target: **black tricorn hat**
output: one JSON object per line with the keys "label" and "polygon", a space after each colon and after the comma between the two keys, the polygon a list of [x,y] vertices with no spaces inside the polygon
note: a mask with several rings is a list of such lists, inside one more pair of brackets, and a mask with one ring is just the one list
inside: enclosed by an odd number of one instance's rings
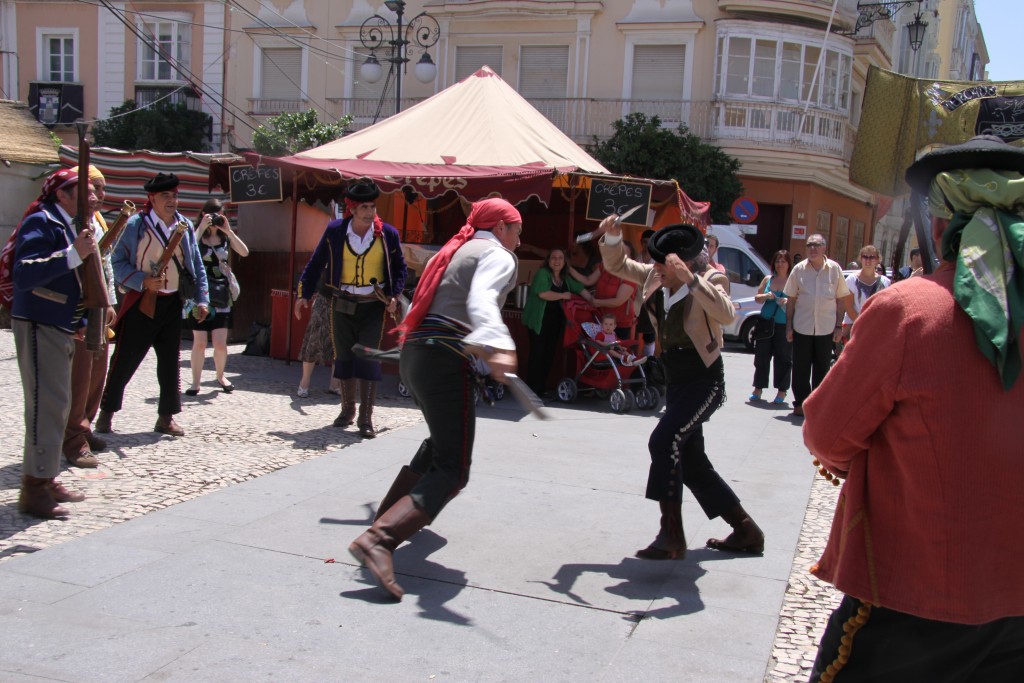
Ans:
{"label": "black tricorn hat", "polygon": [[681,259],[687,261],[699,256],[705,245],[705,236],[700,230],[691,224],[681,223],[666,226],[658,230],[650,239],[647,246],[650,255],[657,263],[664,263],[667,256],[673,253],[678,254]]}
{"label": "black tricorn hat", "polygon": [[354,180],[350,183],[346,190],[346,198],[358,203],[373,202],[378,198],[381,193],[380,188],[370,178],[365,177]]}
{"label": "black tricorn hat", "polygon": [[175,189],[179,186],[180,182],[178,177],[174,173],[169,174],[159,173],[144,184],[145,192],[154,194]]}
{"label": "black tricorn hat", "polygon": [[984,135],[977,136],[962,144],[939,148],[924,155],[908,168],[905,175],[906,183],[923,195],[928,195],[932,179],[939,173],[957,169],[983,169],[1016,171],[1024,173],[1024,150],[1006,143],[996,136]]}

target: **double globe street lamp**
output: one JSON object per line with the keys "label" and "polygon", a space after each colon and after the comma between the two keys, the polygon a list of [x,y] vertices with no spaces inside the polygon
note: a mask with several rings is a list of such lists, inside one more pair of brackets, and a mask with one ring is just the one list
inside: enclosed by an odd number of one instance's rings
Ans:
{"label": "double globe street lamp", "polygon": [[375,51],[389,45],[389,56],[380,59],[391,64],[389,71],[395,74],[395,114],[401,112],[402,76],[408,67],[410,46],[414,45],[422,50],[422,55],[414,68],[414,74],[421,83],[431,83],[436,77],[438,71],[427,50],[438,42],[440,31],[438,22],[426,12],[420,12],[403,26],[403,16],[406,4],[405,0],[386,0],[385,6],[397,14],[397,22],[393,25],[385,18],[376,14],[364,21],[360,28],[359,40],[371,53],[360,67],[360,76],[368,83],[377,83],[384,73]]}

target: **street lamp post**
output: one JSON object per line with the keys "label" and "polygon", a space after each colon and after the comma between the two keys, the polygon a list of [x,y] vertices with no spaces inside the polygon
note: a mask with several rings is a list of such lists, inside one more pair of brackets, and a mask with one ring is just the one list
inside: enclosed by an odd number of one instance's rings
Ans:
{"label": "street lamp post", "polygon": [[395,73],[395,114],[401,112],[402,76],[407,67],[409,45],[415,45],[422,49],[422,54],[413,71],[418,81],[428,83],[435,79],[438,70],[426,50],[438,42],[440,31],[438,22],[426,12],[421,12],[403,25],[403,17],[406,4],[405,0],[386,0],[385,6],[397,14],[397,22],[393,25],[385,18],[376,14],[364,21],[360,28],[359,40],[371,53],[360,67],[360,76],[369,83],[376,83],[384,73],[374,51],[385,45],[390,46],[390,56],[382,58],[391,64],[390,70]]}
{"label": "street lamp post", "polygon": [[890,19],[902,9],[916,4],[917,8],[914,20],[907,25],[908,37],[911,49],[915,52],[921,47],[928,23],[923,21],[921,7],[923,0],[891,0],[887,2],[858,2],[857,6],[858,16],[853,29],[849,31],[835,31],[838,35],[854,36],[863,28],[869,26],[876,21]]}

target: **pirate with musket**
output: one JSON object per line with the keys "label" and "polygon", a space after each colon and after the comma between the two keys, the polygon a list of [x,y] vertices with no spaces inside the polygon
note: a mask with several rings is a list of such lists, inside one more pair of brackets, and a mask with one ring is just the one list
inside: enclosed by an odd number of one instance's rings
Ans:
{"label": "pirate with musket", "polygon": [[[376,387],[382,376],[380,362],[355,356],[352,349],[356,344],[376,348],[381,345],[386,314],[397,318],[399,297],[405,284],[407,270],[397,229],[383,222],[376,212],[376,201],[380,194],[380,188],[368,177],[352,181],[344,195],[344,217],[329,223],[321,239],[301,274],[294,312],[297,319],[316,291],[317,281],[325,274],[321,294],[332,302],[332,333],[335,355],[334,376],[341,381],[341,411],[333,424],[337,427],[346,427],[356,422],[361,437],[375,438],[372,416]],[[356,416],[356,393],[357,381],[359,390],[359,410]]]}
{"label": "pirate with musket", "polygon": [[[143,186],[148,195],[145,207],[130,218],[111,256],[116,284],[126,291],[116,323],[118,343],[112,358],[94,431],[105,433],[112,431],[112,415],[121,409],[126,386],[151,348],[155,350],[157,358],[157,377],[159,386],[158,419],[153,431],[174,436],[184,436],[184,431],[173,418],[181,411],[179,358],[183,309],[201,322],[209,313],[209,297],[207,280],[191,222],[177,211],[179,178],[173,174],[158,173]],[[199,228],[204,229],[211,216],[205,216]]]}

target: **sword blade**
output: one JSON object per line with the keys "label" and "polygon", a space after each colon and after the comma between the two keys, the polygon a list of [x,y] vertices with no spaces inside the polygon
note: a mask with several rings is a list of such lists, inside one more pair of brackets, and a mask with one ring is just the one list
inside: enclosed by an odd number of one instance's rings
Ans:
{"label": "sword blade", "polygon": [[507,385],[519,405],[523,408],[537,417],[538,419],[545,420],[551,419],[551,416],[543,409],[544,405],[542,400],[534,393],[524,381],[515,374],[510,373],[506,373],[505,377],[507,381]]}
{"label": "sword blade", "polygon": [[639,204],[630,209],[622,214],[618,218],[618,222],[622,222],[638,210],[644,206],[643,204]]}

